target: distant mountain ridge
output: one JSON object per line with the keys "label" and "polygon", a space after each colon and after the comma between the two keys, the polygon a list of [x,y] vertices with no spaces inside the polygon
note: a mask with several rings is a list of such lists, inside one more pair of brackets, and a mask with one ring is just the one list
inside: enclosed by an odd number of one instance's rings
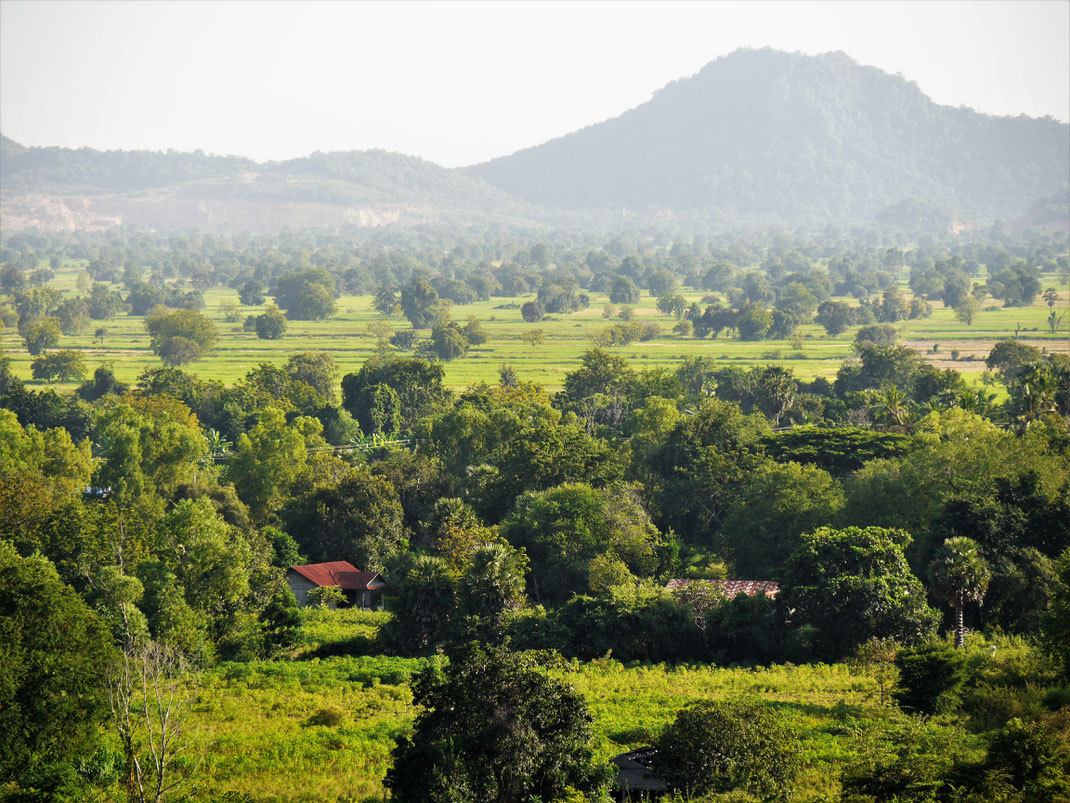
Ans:
{"label": "distant mountain ridge", "polygon": [[415,224],[428,222],[525,219],[535,213],[530,205],[478,179],[418,158],[379,150],[323,153],[286,161],[261,163],[241,157],[190,153],[25,147],[7,137],[0,137],[0,188],[3,192],[5,225],[35,221],[47,228],[106,227],[120,221],[173,229],[191,225],[261,230],[287,226]]}
{"label": "distant mountain ridge", "polygon": [[618,116],[535,147],[467,168],[466,172],[534,203],[568,208],[625,207],[639,211],[660,207],[682,210],[712,210],[747,216],[776,215],[791,222],[868,221],[882,209],[912,198],[947,206],[970,217],[1018,217],[1038,198],[1066,192],[1070,173],[1070,126],[1051,119],[991,117],[966,109],[936,105],[907,79],[860,65],[841,52],[812,57],[764,49],[738,51],[710,63],[694,76],[671,83],[645,103]]}
{"label": "distant mountain ridge", "polygon": [[811,226],[878,222],[903,227],[969,228],[999,219],[1070,228],[1070,126],[1051,119],[995,117],[933,103],[915,84],[872,67],[861,66],[842,53],[808,56],[765,49],[739,51],[713,61],[693,76],[670,83],[649,100],[619,116],[517,153],[463,169],[448,169],[421,159],[379,150],[323,153],[286,161],[259,163],[243,157],[190,153],[25,147],[0,135],[0,194],[5,228],[103,228],[125,222],[157,228],[197,227],[265,230],[291,226],[319,226],[495,222],[578,225],[622,219],[645,221],[669,218],[727,227],[775,222]]}

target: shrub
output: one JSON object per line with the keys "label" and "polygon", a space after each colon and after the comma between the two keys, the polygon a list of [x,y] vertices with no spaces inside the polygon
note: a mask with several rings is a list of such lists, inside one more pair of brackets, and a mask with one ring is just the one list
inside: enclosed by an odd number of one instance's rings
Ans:
{"label": "shrub", "polygon": [[323,607],[331,607],[345,604],[346,600],[345,595],[339,587],[335,586],[321,586],[307,592],[306,597],[310,603]]}
{"label": "shrub", "polygon": [[700,702],[678,712],[675,721],[666,727],[658,739],[654,769],[664,776],[671,787],[689,796],[714,794],[738,790],[749,792],[765,799],[786,799],[794,785],[800,769],[798,741],[780,714],[756,698]]}
{"label": "shrub", "polygon": [[894,661],[901,675],[894,696],[903,708],[925,714],[930,714],[954,710],[959,704],[958,692],[963,682],[965,659],[961,652],[945,645],[940,644],[901,650]]}
{"label": "shrub", "polygon": [[342,725],[345,721],[345,715],[343,711],[336,707],[332,706],[328,706],[317,709],[307,720],[306,724],[310,726],[335,727]]}

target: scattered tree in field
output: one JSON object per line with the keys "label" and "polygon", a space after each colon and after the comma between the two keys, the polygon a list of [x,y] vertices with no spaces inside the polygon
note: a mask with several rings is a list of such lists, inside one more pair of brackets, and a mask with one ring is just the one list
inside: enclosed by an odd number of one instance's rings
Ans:
{"label": "scattered tree in field", "polygon": [[956,318],[967,326],[971,326],[976,315],[981,310],[981,303],[975,296],[966,296],[955,306],[954,311]]}
{"label": "scattered tree in field", "polygon": [[991,577],[990,567],[981,555],[975,542],[965,536],[946,539],[929,566],[929,576],[934,593],[949,603],[955,609],[955,629],[956,647],[964,648],[965,627],[963,621],[964,606],[968,602],[982,603]]}
{"label": "scattered tree in field", "polygon": [[177,366],[204,358],[214,345],[217,337],[215,325],[208,319],[199,313],[186,309],[173,310],[163,307],[159,307],[146,317],[145,326],[151,337],[151,348],[168,365]]}
{"label": "scattered tree in field", "polygon": [[401,290],[400,305],[403,313],[415,329],[421,329],[429,327],[434,322],[436,313],[436,303],[439,299],[438,294],[427,280],[416,277]]}
{"label": "scattered tree in field", "polygon": [[81,380],[85,376],[86,368],[83,356],[79,350],[63,349],[40,356],[33,360],[31,364],[32,375],[36,379],[41,379],[51,382],[57,379],[65,382]]}
{"label": "scattered tree in field", "polygon": [[61,331],[58,319],[51,317],[33,319],[21,329],[27,351],[32,355],[37,356],[42,354],[48,349],[56,347],[60,341]]}
{"label": "scattered tree in field", "polygon": [[401,310],[397,291],[393,288],[381,285],[377,287],[374,293],[372,305],[376,311],[385,316],[397,315]]}
{"label": "scattered tree in field", "polygon": [[219,310],[222,315],[225,322],[230,323],[239,323],[242,319],[242,315],[238,303],[230,299],[225,299],[219,303]]}
{"label": "scattered tree in field", "polygon": [[539,329],[531,329],[524,333],[524,338],[532,347],[544,344],[545,342],[545,333]]}
{"label": "scattered tree in field", "polygon": [[641,297],[641,292],[633,280],[626,276],[619,276],[613,281],[610,291],[610,302],[614,304],[637,304]]}
{"label": "scattered tree in field", "polygon": [[246,282],[239,291],[239,300],[242,305],[247,306],[261,306],[265,301],[265,288],[262,282],[254,279]]}
{"label": "scattered tree in field", "polygon": [[848,304],[829,300],[820,304],[817,309],[816,322],[822,325],[829,336],[835,336],[845,332],[853,322],[853,312]]}
{"label": "scattered tree in field", "polygon": [[255,317],[254,326],[258,339],[281,339],[285,333],[288,323],[286,316],[279,308],[273,305],[269,305],[265,312]]}
{"label": "scattered tree in field", "polygon": [[671,788],[689,798],[736,791],[749,793],[765,800],[786,800],[794,787],[801,768],[798,741],[781,715],[760,699],[737,699],[699,702],[678,712],[674,721],[663,730],[656,743],[655,770],[665,777]]}
{"label": "scattered tree in field", "polygon": [[546,313],[541,301],[535,300],[524,303],[521,308],[521,315],[524,321],[530,323],[537,322],[543,319]]}
{"label": "scattered tree in field", "polygon": [[275,302],[279,308],[286,312],[287,317],[292,320],[325,320],[336,311],[335,292],[335,279],[323,268],[313,268],[288,275],[277,280],[274,289]]}
{"label": "scattered tree in field", "polygon": [[890,694],[898,679],[899,673],[895,663],[898,646],[894,639],[873,637],[861,645],[849,665],[853,673],[868,675],[878,684],[881,707],[886,705]]}
{"label": "scattered tree in field", "polygon": [[90,318],[94,320],[107,320],[116,316],[124,307],[124,303],[119,293],[111,290],[104,283],[94,283],[86,302]]}
{"label": "scattered tree in field", "polygon": [[429,346],[430,351],[434,356],[443,361],[451,361],[466,355],[469,348],[469,343],[460,327],[453,321],[442,324],[437,324],[432,328]]}
{"label": "scattered tree in field", "polygon": [[488,336],[475,316],[469,314],[463,332],[465,338],[470,346],[476,346],[485,344],[488,340]]}
{"label": "scattered tree in field", "polygon": [[400,737],[393,752],[393,763],[384,783],[398,803],[443,803],[460,799],[515,803],[535,799],[548,800],[561,799],[569,788],[591,795],[608,783],[608,770],[594,764],[590,746],[592,718],[582,697],[570,687],[540,671],[532,658],[526,654],[471,644],[452,657],[441,677],[430,667],[413,682],[415,703],[423,708],[416,718],[411,736]]}

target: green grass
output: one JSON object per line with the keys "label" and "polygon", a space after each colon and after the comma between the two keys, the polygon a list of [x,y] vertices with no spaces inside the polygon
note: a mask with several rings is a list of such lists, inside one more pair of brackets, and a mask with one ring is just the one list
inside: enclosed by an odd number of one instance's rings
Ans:
{"label": "green grass", "polygon": [[[512,364],[524,380],[536,382],[552,391],[562,388],[565,374],[576,367],[598,331],[614,323],[601,317],[608,297],[594,292],[589,309],[531,324],[522,320],[519,309],[495,309],[503,304],[520,304],[532,297],[498,298],[454,308],[454,318],[461,322],[473,314],[490,336],[487,344],[472,349],[467,357],[446,364],[446,385],[457,390],[475,382],[497,383],[499,366]],[[281,364],[296,350],[326,350],[336,358],[344,374],[356,370],[375,351],[375,339],[367,330],[368,323],[385,320],[371,308],[371,296],[342,296],[338,302],[338,314],[324,322],[291,322],[285,337],[277,341],[260,340],[237,323],[224,323],[219,303],[238,299],[235,291],[219,287],[206,292],[206,315],[215,321],[221,337],[211,356],[186,368],[201,377],[233,384],[258,362]],[[674,367],[687,356],[700,355],[743,367],[771,363],[792,368],[799,378],[832,377],[850,352],[855,328],[837,337],[829,337],[814,323],[799,328],[804,347],[798,352],[786,341],[745,342],[733,339],[685,339],[671,333],[675,320],[655,312],[655,299],[646,294],[635,307],[638,320],[659,322],[663,331],[659,338],[613,349],[639,367]],[[977,379],[984,368],[982,361],[995,339],[1013,336],[1016,326],[1022,325],[1021,337],[1051,351],[1070,351],[1066,319],[1059,335],[1050,335],[1046,322],[1048,307],[1040,299],[1030,308],[992,308],[978,313],[973,325],[967,328],[937,302],[931,319],[900,322],[896,327],[902,339],[924,353],[936,342],[940,353],[925,357],[943,367],[954,367],[971,379]],[[161,364],[151,352],[142,317],[122,316],[110,321],[93,323],[83,335],[63,338],[59,347],[83,349],[90,371],[99,363],[112,362],[119,380],[132,382],[144,368]],[[0,343],[19,377],[29,381],[31,359],[14,327],[0,331]],[[51,286],[73,295],[80,265],[71,262],[60,269]],[[545,332],[546,343],[533,347],[524,340],[524,334],[535,327]],[[1060,287],[1064,305],[1067,291],[1054,275],[1044,275],[1042,285]],[[410,328],[403,316],[385,319],[397,329]],[[107,328],[102,345],[93,339],[96,328]],[[689,301],[701,301],[704,292],[683,292]],[[950,362],[951,348],[960,350],[960,362]],[[242,308],[243,315],[259,313],[259,308]],[[57,384],[56,388],[71,389],[75,384]]]}
{"label": "green grass", "polygon": [[[200,772],[200,792],[209,800],[229,791],[249,794],[255,801],[325,801],[348,795],[358,800],[383,794],[382,783],[395,737],[408,731],[416,714],[408,681],[428,660],[381,657],[339,657],[310,661],[225,664],[205,674],[193,709],[205,760]],[[807,798],[835,794],[840,766],[855,754],[844,724],[846,717],[876,716],[879,712],[873,701],[874,684],[868,678],[852,676],[843,665],[777,666],[766,669],[725,669],[702,666],[625,666],[612,660],[578,664],[552,672],[585,696],[594,719],[594,750],[598,761],[606,761],[628,749],[645,744],[683,707],[695,700],[754,694],[782,708],[800,737],[806,769],[802,780]],[[339,725],[316,725],[309,722],[315,713],[324,709],[341,713]]]}
{"label": "green grass", "polygon": [[[203,759],[194,785],[185,789],[192,801],[217,801],[227,793],[243,794],[256,803],[298,803],[382,800],[383,784],[395,738],[409,732],[416,714],[410,686],[413,676],[430,664],[443,665],[444,657],[413,659],[376,655],[338,657],[222,664],[204,672],[193,694],[192,719],[195,731],[195,753]],[[718,667],[699,665],[625,664],[606,658],[588,662],[570,661],[550,671],[585,697],[594,721],[592,746],[597,761],[607,761],[623,751],[649,743],[680,709],[697,700],[755,695],[781,710],[799,738],[803,769],[796,800],[838,799],[840,772],[859,758],[859,733],[879,726],[892,709],[881,708],[876,682],[871,677],[852,673],[846,664],[775,665],[763,668]],[[971,635],[966,646],[971,676],[992,684],[1019,687],[1035,680],[1040,655],[1021,638]],[[389,618],[389,614],[342,610],[306,611],[302,645],[342,644],[355,636],[369,636]],[[955,739],[976,758],[981,755],[986,736],[955,726]],[[925,725],[938,730],[954,723],[937,717]]]}

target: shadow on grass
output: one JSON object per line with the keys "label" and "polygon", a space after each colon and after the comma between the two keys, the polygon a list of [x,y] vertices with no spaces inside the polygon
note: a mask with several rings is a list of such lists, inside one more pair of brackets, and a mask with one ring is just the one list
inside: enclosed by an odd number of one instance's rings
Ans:
{"label": "shadow on grass", "polygon": [[298,661],[320,658],[376,655],[382,652],[375,639],[364,636],[356,636],[352,638],[340,641],[311,645],[301,651],[294,659]]}

